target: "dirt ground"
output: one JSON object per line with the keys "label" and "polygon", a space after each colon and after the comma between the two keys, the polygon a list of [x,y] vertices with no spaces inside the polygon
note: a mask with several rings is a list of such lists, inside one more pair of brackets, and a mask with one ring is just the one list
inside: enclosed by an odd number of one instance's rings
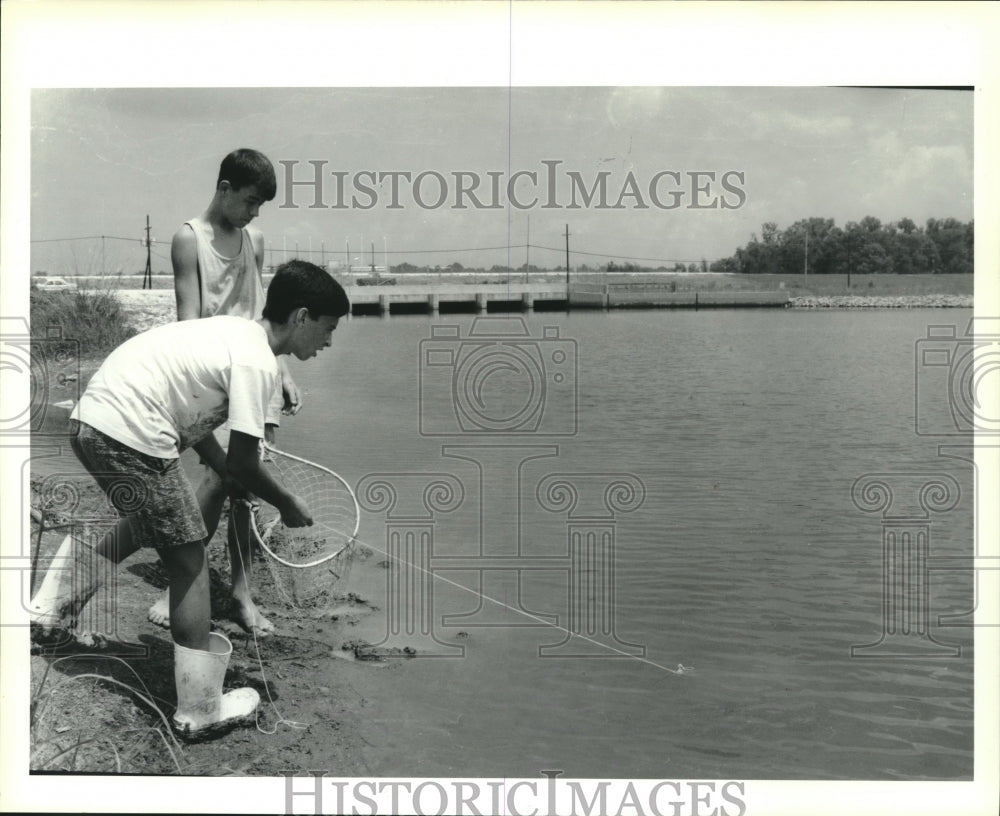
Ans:
{"label": "dirt ground", "polygon": [[[389,659],[358,636],[366,617],[371,623],[377,607],[355,590],[360,587],[378,588],[388,566],[360,547],[353,560],[349,584],[355,591],[334,586],[328,606],[311,614],[297,612],[282,604],[261,555],[256,556],[253,573],[255,599],[277,628],[273,636],[256,640],[228,618],[229,571],[224,540],[224,524],[210,547],[213,628],[228,635],[235,647],[224,687],[251,686],[261,695],[257,727],[240,728],[219,739],[201,744],[181,744],[172,735],[168,723],[176,702],[173,672],[173,644],[169,632],[147,621],[147,610],[167,585],[154,550],[141,550],[123,563],[81,615],[79,631],[102,631],[107,640],[91,644],[87,638],[31,647],[30,766],[33,773],[97,773],[274,776],[289,770],[322,767],[350,777],[368,773],[358,721],[366,715],[365,676],[376,669],[400,670],[405,660]],[[37,462],[32,474],[32,552],[38,551],[35,586],[67,530],[68,515],[58,510],[66,496],[52,492],[54,481],[71,486],[75,519],[92,519],[81,528],[94,539],[114,521],[105,498],[89,476],[73,466],[71,452]]]}

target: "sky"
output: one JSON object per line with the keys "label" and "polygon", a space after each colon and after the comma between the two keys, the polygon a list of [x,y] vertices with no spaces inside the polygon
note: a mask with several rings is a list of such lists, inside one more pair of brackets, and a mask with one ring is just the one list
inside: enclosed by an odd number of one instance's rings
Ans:
{"label": "sky", "polygon": [[[153,271],[169,270],[169,238],[185,219],[202,213],[211,199],[220,161],[234,147],[255,147],[270,157],[278,172],[278,192],[254,223],[265,235],[269,263],[299,254],[318,261],[390,263],[535,266],[563,265],[568,228],[572,267],[630,260],[652,266],[726,258],[770,220],[782,228],[806,216],[832,218],[839,225],[871,215],[887,223],[907,216],[922,226],[928,218],[973,219],[973,93],[959,90],[823,87],[625,87],[513,87],[134,88],[36,89],[31,92],[31,267],[52,272],[142,272],[146,255],[140,243],[148,213],[154,238]],[[314,179],[319,166],[321,190],[300,182]],[[84,236],[113,236],[100,240],[56,241]],[[602,202],[598,184],[603,175],[607,192]]]}

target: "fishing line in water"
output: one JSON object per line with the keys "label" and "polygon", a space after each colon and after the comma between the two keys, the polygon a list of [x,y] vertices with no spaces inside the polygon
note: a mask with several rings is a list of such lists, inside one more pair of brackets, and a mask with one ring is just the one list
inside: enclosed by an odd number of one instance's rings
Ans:
{"label": "fishing line in water", "polygon": [[[610,651],[675,675],[685,675],[694,671],[694,666],[686,666],[680,663],[673,669],[643,657],[636,656],[578,633],[574,633],[565,627],[547,621],[525,610],[519,609],[513,609],[503,602],[471,589],[447,578],[436,574],[431,570],[424,568],[417,564],[411,564],[410,567],[433,578],[444,582],[463,591],[485,600],[537,622],[545,626],[556,629],[572,637],[576,637]],[[357,539],[357,543],[365,546],[389,558],[394,558],[388,552],[373,544]]]}
{"label": "fishing line in water", "polygon": [[[633,660],[677,676],[691,674],[695,668],[679,662],[674,669],[644,657],[629,654],[613,646],[605,644],[579,633],[575,633],[564,627],[546,620],[525,610],[519,609],[512,609],[504,602],[467,587],[413,563],[411,567],[424,574],[496,605],[517,613],[542,625],[559,630],[571,637],[575,637]],[[285,724],[292,728],[305,729],[309,725],[287,719],[282,715],[271,697],[261,657],[255,628],[251,627],[257,660],[265,684],[268,700],[278,717],[278,721],[272,731],[267,731],[257,724],[258,730],[266,734],[276,733],[278,725]],[[357,544],[361,544],[389,559],[394,559],[392,555],[378,546],[355,538]],[[242,549],[237,545],[237,552],[242,564]],[[244,564],[244,576],[247,571]]]}

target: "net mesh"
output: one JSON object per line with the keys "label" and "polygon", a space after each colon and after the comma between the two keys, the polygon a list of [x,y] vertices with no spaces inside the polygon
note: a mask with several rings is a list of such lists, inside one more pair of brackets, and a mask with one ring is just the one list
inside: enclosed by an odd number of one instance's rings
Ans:
{"label": "net mesh", "polygon": [[322,467],[270,448],[263,453],[263,465],[274,479],[305,502],[313,517],[313,526],[298,528],[285,527],[275,509],[266,504],[257,511],[255,520],[261,543],[267,552],[264,561],[279,605],[293,609],[300,614],[323,616],[343,597],[343,592],[355,554],[355,539],[358,523],[358,507],[352,491],[340,477]]}

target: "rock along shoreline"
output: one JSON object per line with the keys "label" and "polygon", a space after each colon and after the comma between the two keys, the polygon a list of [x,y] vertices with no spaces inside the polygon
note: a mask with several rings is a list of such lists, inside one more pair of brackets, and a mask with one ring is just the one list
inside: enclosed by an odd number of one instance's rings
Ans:
{"label": "rock along shoreline", "polygon": [[974,308],[974,296],[968,295],[922,294],[924,295],[863,296],[859,295],[811,296],[796,296],[789,299],[788,307],[800,309],[820,309],[843,308],[851,309],[872,308],[884,309],[889,308]]}

